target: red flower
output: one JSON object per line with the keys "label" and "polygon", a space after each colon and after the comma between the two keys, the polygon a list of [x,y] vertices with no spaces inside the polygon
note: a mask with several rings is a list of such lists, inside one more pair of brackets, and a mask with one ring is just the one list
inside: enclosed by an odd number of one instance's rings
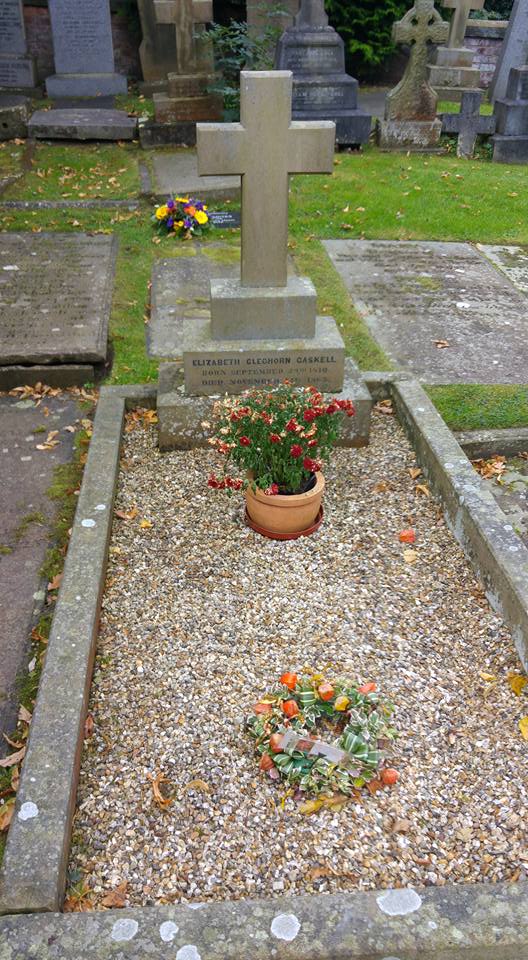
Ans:
{"label": "red flower", "polygon": [[297,422],[295,418],[291,418],[285,426],[285,430],[289,432],[296,432],[298,428],[298,426]]}
{"label": "red flower", "polygon": [[265,423],[269,425],[272,423],[272,419],[271,415],[264,411],[264,412],[261,413],[261,418]]}
{"label": "red flower", "polygon": [[229,451],[229,445],[224,442],[219,442],[217,448],[219,453],[224,454],[228,453]]}
{"label": "red flower", "polygon": [[272,483],[269,487],[264,490],[265,495],[269,496],[276,495],[279,493],[279,488],[277,484],[276,483]]}
{"label": "red flower", "polygon": [[280,436],[274,433],[273,433],[269,435],[269,439],[271,443],[279,443],[281,438],[280,437]]}
{"label": "red flower", "polygon": [[336,412],[339,408],[336,402],[332,401],[327,407],[326,409],[326,413],[328,414],[332,414]]}
{"label": "red flower", "polygon": [[318,441],[314,439],[315,440],[310,440],[308,443],[308,447],[311,448],[317,446]]}
{"label": "red flower", "polygon": [[230,421],[235,422],[241,419],[242,414],[241,413],[237,411],[233,411],[230,416]]}
{"label": "red flower", "polygon": [[348,416],[353,416],[355,412],[355,408],[353,402],[348,399],[346,400],[334,400],[333,402],[337,404],[338,408],[342,411],[347,413]]}
{"label": "red flower", "polygon": [[313,421],[316,417],[316,414],[313,408],[309,408],[304,411],[303,416],[304,421],[309,423]]}
{"label": "red flower", "polygon": [[238,491],[242,488],[243,482],[240,478],[236,480],[232,480],[231,485],[232,489],[236,491]]}
{"label": "red flower", "polygon": [[325,412],[325,408],[321,406],[314,406],[313,409],[316,417],[318,417],[322,416]]}
{"label": "red flower", "polygon": [[290,453],[293,458],[297,458],[301,456],[303,452],[303,451],[302,447],[298,444],[293,444],[290,449]]}
{"label": "red flower", "polygon": [[251,445],[251,441],[248,436],[244,436],[240,437],[239,442],[241,446],[247,447]]}
{"label": "red flower", "polygon": [[320,471],[321,467],[321,462],[313,459],[309,457],[305,457],[303,461],[303,465],[306,470],[310,472],[316,472]]}
{"label": "red flower", "polygon": [[217,489],[219,484],[217,479],[213,473],[208,479],[207,484],[210,488]]}

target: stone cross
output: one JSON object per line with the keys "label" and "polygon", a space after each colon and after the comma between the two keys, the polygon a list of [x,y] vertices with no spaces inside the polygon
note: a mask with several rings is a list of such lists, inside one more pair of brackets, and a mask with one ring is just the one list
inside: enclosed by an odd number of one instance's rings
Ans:
{"label": "stone cross", "polygon": [[191,74],[197,71],[199,57],[194,36],[194,23],[205,24],[213,19],[212,0],[154,0],[155,11],[157,22],[174,25],[176,33],[176,74]]}
{"label": "stone cross", "polygon": [[335,124],[329,121],[291,121],[292,75],[290,71],[242,71],[240,79],[241,119],[239,123],[208,124],[199,122],[197,129],[198,171],[200,175],[230,174],[242,176],[241,257],[241,284],[245,287],[285,287],[287,282],[288,205],[289,175],[297,173],[332,173],[335,135]]}
{"label": "stone cross", "polygon": [[434,7],[434,0],[415,0],[415,4],[404,16],[402,20],[393,24],[392,37],[395,44],[408,44],[411,48],[409,60],[402,81],[388,94],[385,110],[385,119],[410,120],[427,120],[435,118],[437,98],[427,79],[428,48],[430,43],[443,44],[448,37],[449,26]]}
{"label": "stone cross", "polygon": [[495,116],[480,116],[480,108],[482,96],[482,90],[467,90],[462,93],[460,114],[442,114],[442,132],[449,133],[458,133],[457,156],[469,159],[473,156],[476,139],[478,134],[491,135],[495,130]]}
{"label": "stone cross", "polygon": [[295,18],[294,22],[295,26],[300,28],[305,27],[323,27],[328,26],[328,17],[325,11],[324,0],[301,0],[301,6],[299,11]]}
{"label": "stone cross", "polygon": [[471,10],[479,10],[483,8],[484,4],[484,0],[442,0],[443,6],[454,10],[449,27],[449,32],[447,46],[449,48],[459,49],[464,47],[464,39],[469,15]]}

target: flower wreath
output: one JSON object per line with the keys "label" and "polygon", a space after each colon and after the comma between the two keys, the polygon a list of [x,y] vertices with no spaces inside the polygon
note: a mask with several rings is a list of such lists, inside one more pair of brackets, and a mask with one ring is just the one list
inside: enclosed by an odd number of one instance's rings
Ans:
{"label": "flower wreath", "polygon": [[[286,671],[280,678],[280,686],[264,696],[253,708],[253,713],[247,720],[247,726],[255,741],[256,750],[260,757],[260,768],[273,779],[281,778],[289,784],[296,799],[311,795],[335,799],[335,793],[340,794],[343,800],[354,795],[365,785],[373,793],[381,787],[394,785],[400,776],[397,771],[386,766],[384,750],[397,735],[389,723],[393,705],[379,695],[375,682],[359,685],[346,680],[328,681],[320,674],[304,674],[300,676]],[[330,743],[313,735],[328,729],[336,736]]]}

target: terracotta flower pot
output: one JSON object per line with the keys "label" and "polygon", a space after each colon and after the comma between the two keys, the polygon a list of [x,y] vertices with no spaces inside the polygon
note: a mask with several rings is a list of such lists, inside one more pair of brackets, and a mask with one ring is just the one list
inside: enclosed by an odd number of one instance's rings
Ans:
{"label": "terracotta flower pot", "polygon": [[312,526],[320,511],[325,482],[322,473],[318,471],[316,475],[316,482],[313,488],[302,494],[286,495],[266,495],[259,488],[255,492],[249,485],[246,490],[246,501],[247,511],[251,520],[260,527],[272,533],[283,534],[290,534],[303,531]]}

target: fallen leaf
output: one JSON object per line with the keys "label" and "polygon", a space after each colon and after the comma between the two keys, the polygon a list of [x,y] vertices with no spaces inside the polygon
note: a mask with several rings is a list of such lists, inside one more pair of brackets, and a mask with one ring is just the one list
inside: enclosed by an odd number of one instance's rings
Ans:
{"label": "fallen leaf", "polygon": [[15,797],[8,799],[5,803],[0,806],[0,832],[6,831],[11,822],[13,816],[15,804]]}
{"label": "fallen leaf", "polygon": [[415,543],[416,537],[415,531],[411,528],[400,531],[399,538],[400,542],[405,543],[411,544]]}
{"label": "fallen leaf", "polygon": [[390,415],[394,413],[392,402],[389,398],[378,402],[375,406],[375,410],[379,413]]}
{"label": "fallen leaf", "polygon": [[425,496],[430,497],[430,492],[429,487],[425,484],[417,484],[415,488],[415,492]]}
{"label": "fallen leaf", "polygon": [[299,806],[299,812],[304,815],[311,815],[319,811],[324,804],[323,799],[317,798],[305,802]]}
{"label": "fallen leaf", "polygon": [[19,763],[24,757],[26,750],[25,746],[23,748],[7,757],[0,760],[0,767],[7,768],[15,765]]}
{"label": "fallen leaf", "polygon": [[166,809],[173,802],[173,798],[164,795],[161,789],[161,786],[170,782],[162,773],[155,775],[147,774],[148,779],[151,780],[154,799],[155,803],[162,809]]}
{"label": "fallen leaf", "polygon": [[413,479],[414,480],[418,478],[422,473],[422,469],[417,467],[413,467],[408,469],[409,474],[412,480]]}
{"label": "fallen leaf", "polygon": [[406,833],[412,828],[412,824],[410,820],[406,819],[396,819],[392,825],[392,831],[396,833]]}
{"label": "fallen leaf", "polygon": [[56,575],[48,584],[48,592],[58,589],[61,583],[62,577],[62,572]]}
{"label": "fallen leaf", "polygon": [[444,350],[447,348],[445,347],[450,347],[451,345],[448,340],[433,340],[434,345],[440,350]]}
{"label": "fallen leaf", "polygon": [[18,720],[24,723],[30,724],[32,718],[32,714],[22,705],[20,705],[18,716]]}
{"label": "fallen leaf", "polygon": [[519,728],[523,738],[528,741],[528,716],[523,716],[519,721]]}
{"label": "fallen leaf", "polygon": [[383,790],[383,785],[380,779],[374,779],[367,783],[366,787],[368,791],[371,795],[375,795],[378,791]]}
{"label": "fallen leaf", "polygon": [[528,677],[514,672],[510,672],[507,676],[507,681],[516,696],[520,696],[524,688],[528,683]]}
{"label": "fallen leaf", "polygon": [[211,793],[211,787],[204,780],[200,779],[194,779],[189,782],[183,789],[184,794],[190,789],[209,794]]}
{"label": "fallen leaf", "polygon": [[416,562],[418,555],[416,551],[412,549],[405,549],[403,552],[403,557],[406,563],[413,564]]}
{"label": "fallen leaf", "polygon": [[381,493],[388,492],[391,488],[390,484],[386,481],[378,481],[373,488],[373,492],[377,493]]}
{"label": "fallen leaf", "polygon": [[149,520],[147,519],[142,519],[139,525],[141,529],[149,529],[153,527],[153,523]]}
{"label": "fallen leaf", "polygon": [[307,870],[306,878],[312,881],[318,879],[330,877],[335,875],[335,871],[330,868],[326,867],[315,867]]}
{"label": "fallen leaf", "polygon": [[479,674],[480,678],[486,682],[487,683],[494,683],[497,681],[497,677],[494,675],[485,671],[480,671]]}
{"label": "fallen leaf", "polygon": [[84,725],[84,739],[88,739],[93,735],[94,729],[94,722],[93,715],[89,713],[86,717]]}
{"label": "fallen leaf", "polygon": [[138,508],[134,507],[127,511],[114,510],[114,512],[116,517],[123,520],[133,520],[138,514]]}
{"label": "fallen leaf", "polygon": [[121,883],[113,890],[108,893],[101,901],[101,905],[108,908],[120,908],[124,907],[126,903],[127,882],[126,880]]}

